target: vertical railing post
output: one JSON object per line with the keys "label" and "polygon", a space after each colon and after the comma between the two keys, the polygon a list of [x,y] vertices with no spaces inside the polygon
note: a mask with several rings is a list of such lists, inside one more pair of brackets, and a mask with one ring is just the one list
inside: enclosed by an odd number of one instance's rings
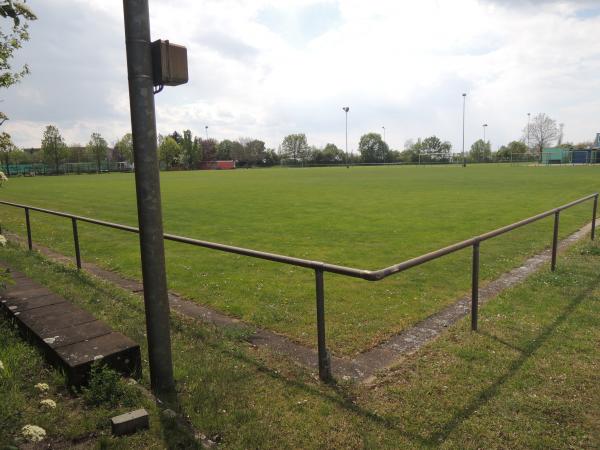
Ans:
{"label": "vertical railing post", "polygon": [[72,218],[72,223],[73,235],[75,251],[76,261],[77,267],[80,271],[81,267],[82,269],[80,250],[78,232],[77,220],[74,218]]}
{"label": "vertical railing post", "polygon": [[25,208],[25,215],[27,232],[28,246],[28,247],[31,252],[32,248],[32,243],[31,228],[30,219],[29,208]]}
{"label": "vertical railing post", "polygon": [[559,222],[560,214],[560,210],[557,210],[555,213],[554,227],[553,234],[552,252],[551,267],[551,271],[555,271],[556,267],[557,256],[558,242]]}
{"label": "vertical railing post", "polygon": [[473,244],[472,261],[472,284],[471,307],[471,327],[472,331],[477,331],[478,327],[478,310],[479,288],[479,270],[480,248],[480,242],[476,240]]}
{"label": "vertical railing post", "polygon": [[594,240],[595,238],[596,218],[597,214],[598,198],[598,194],[596,194],[594,198],[593,207],[593,214],[591,227],[591,240]]}
{"label": "vertical railing post", "polygon": [[323,277],[323,269],[315,269],[316,289],[316,301],[317,323],[318,347],[318,355],[319,377],[321,380],[326,382],[332,379],[331,372],[330,358],[326,347],[325,330],[324,278]]}

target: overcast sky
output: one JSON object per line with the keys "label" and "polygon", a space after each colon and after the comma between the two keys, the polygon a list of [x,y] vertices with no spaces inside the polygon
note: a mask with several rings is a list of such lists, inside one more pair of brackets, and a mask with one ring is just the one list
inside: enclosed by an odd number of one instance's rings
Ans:
{"label": "overcast sky", "polygon": [[[544,112],[564,125],[565,141],[591,140],[600,129],[600,1],[432,0],[407,1],[361,0],[319,1],[305,0],[150,0],[152,39],[165,38],[188,47],[190,83],[166,89],[156,97],[158,131],[163,134],[188,128],[203,136],[207,124],[210,137],[218,139],[259,138],[275,149],[286,134],[305,132],[311,145],[323,145],[329,141],[344,147],[344,106],[349,106],[349,147],[354,150],[362,133],[386,130],[386,139],[392,148],[402,149],[406,140],[435,134],[461,149],[462,93],[467,92],[466,147],[482,135],[482,123],[488,123],[487,134],[494,148],[519,137],[530,113]],[[21,147],[39,146],[45,124],[56,124],[69,144],[87,142],[91,133],[98,131],[111,143],[130,129],[122,5],[119,0],[31,0],[27,2],[40,18],[31,25],[31,40],[18,52],[17,62],[28,62],[32,73],[20,84],[0,92],[1,108],[11,119],[2,126]]]}

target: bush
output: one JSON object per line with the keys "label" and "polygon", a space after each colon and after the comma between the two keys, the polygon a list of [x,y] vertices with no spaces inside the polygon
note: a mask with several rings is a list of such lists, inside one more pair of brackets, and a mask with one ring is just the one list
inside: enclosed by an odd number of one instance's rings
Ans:
{"label": "bush", "polygon": [[91,369],[89,382],[88,386],[82,388],[82,395],[85,402],[91,406],[97,406],[104,405],[112,407],[123,406],[132,406],[139,401],[141,393],[136,389],[125,384],[117,372],[104,365],[98,364],[94,364]]}

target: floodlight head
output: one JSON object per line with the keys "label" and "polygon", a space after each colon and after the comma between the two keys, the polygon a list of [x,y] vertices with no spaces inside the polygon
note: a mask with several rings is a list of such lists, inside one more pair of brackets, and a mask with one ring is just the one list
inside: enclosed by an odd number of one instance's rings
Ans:
{"label": "floodlight head", "polygon": [[345,106],[347,107],[343,107],[343,110],[347,113],[349,111],[349,107]]}
{"label": "floodlight head", "polygon": [[464,93],[462,95],[463,97],[467,97],[465,96],[468,94]]}

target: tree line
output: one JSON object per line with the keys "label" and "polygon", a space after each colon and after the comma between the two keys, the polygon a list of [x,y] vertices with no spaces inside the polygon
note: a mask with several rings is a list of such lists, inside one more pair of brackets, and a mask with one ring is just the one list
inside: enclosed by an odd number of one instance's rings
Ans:
{"label": "tree line", "polygon": [[[266,167],[279,164],[292,165],[321,165],[371,163],[439,163],[450,162],[453,157],[463,158],[461,154],[453,153],[451,143],[434,135],[407,141],[403,150],[391,149],[379,133],[365,133],[359,140],[357,154],[347,153],[331,142],[322,147],[309,145],[307,137],[304,133],[286,135],[277,150],[267,148],[264,141],[252,138],[226,139],[219,141],[196,136],[188,129],[181,133],[177,131],[158,137],[158,153],[162,168],[168,170],[184,170],[197,169],[201,161],[234,160],[237,167]],[[124,163],[129,167],[133,162],[133,145],[131,133],[125,134],[110,147],[105,138],[96,132],[92,133],[87,144],[83,146],[79,144],[67,145],[58,128],[49,124],[43,133],[40,149],[21,150],[13,144],[10,136],[7,132],[0,133],[0,151],[2,163],[10,176],[9,164],[46,163],[57,174],[63,164],[91,164],[98,173],[110,161]],[[481,139],[474,141],[464,158],[472,162],[482,162],[512,159],[527,155],[533,158],[539,157],[543,149],[555,144],[569,149],[590,148],[592,142],[570,143],[562,141],[562,130],[553,119],[544,114],[538,114],[523,129],[522,137],[500,147],[496,152],[492,152],[490,141]]]}

